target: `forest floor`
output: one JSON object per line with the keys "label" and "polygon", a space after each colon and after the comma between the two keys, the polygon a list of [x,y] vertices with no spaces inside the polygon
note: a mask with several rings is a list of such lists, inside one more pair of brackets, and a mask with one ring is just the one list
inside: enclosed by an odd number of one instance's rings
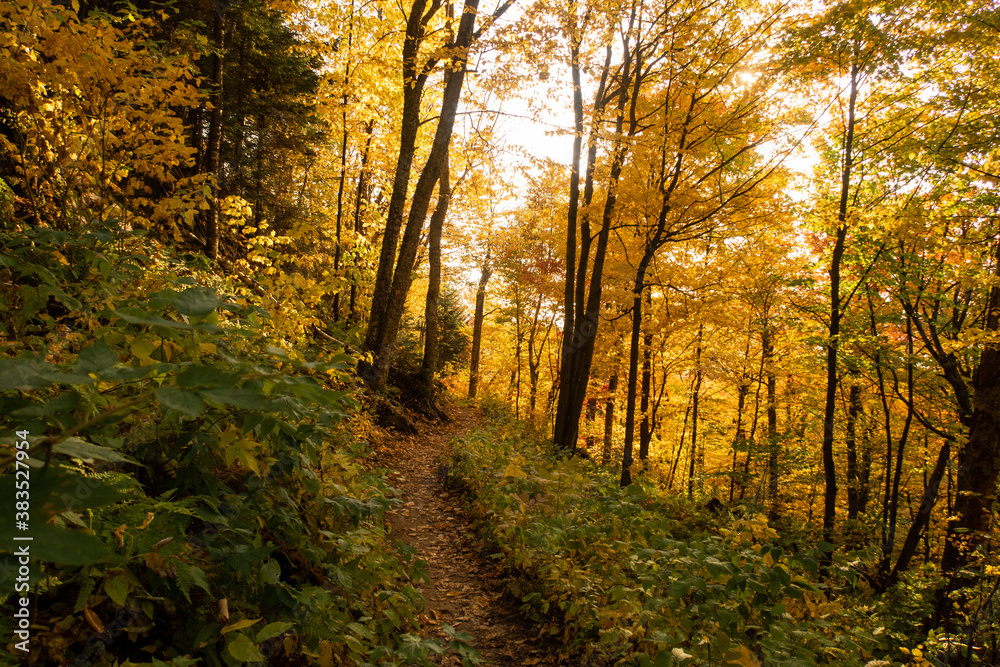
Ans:
{"label": "forest floor", "polygon": [[[453,407],[451,424],[419,423],[416,436],[398,435],[383,453],[381,465],[391,470],[389,482],[400,491],[400,502],[388,515],[392,536],[417,550],[416,557],[424,560],[430,581],[416,584],[425,600],[425,636],[438,638],[447,643],[441,623],[473,635],[472,646],[479,651],[482,664],[491,666],[556,665],[557,649],[538,637],[537,631],[516,613],[512,598],[505,593],[502,570],[486,558],[472,536],[472,525],[463,513],[458,492],[444,487],[444,459],[450,452],[449,440],[467,432],[475,426],[480,416],[475,409]],[[457,655],[441,657],[439,664],[449,666],[463,664]]]}

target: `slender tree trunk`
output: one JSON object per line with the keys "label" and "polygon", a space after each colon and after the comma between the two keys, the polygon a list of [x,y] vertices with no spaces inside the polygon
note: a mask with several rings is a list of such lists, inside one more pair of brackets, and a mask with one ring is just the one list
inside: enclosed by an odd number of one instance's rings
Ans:
{"label": "slender tree trunk", "polygon": [[[338,276],[340,271],[343,251],[343,200],[346,178],[347,157],[349,137],[347,111],[346,113],[347,95],[345,93],[342,102],[344,109],[342,115],[343,129],[340,160],[340,173],[338,187],[338,196],[336,216],[336,244],[334,258],[334,271]],[[341,294],[339,289],[334,295],[332,305],[334,322],[340,322],[340,306]]]}
{"label": "slender tree trunk", "polygon": [[479,380],[479,367],[481,343],[486,287],[491,274],[490,263],[490,250],[488,249],[484,262],[477,292],[471,357],[470,362],[469,398],[476,398]]}
{"label": "slender tree trunk", "polygon": [[[366,209],[369,202],[368,181],[368,174],[367,169],[374,127],[374,120],[369,120],[365,129],[367,137],[362,155],[354,203],[353,224],[355,243],[364,235],[364,219],[362,213],[363,205]],[[356,315],[358,286],[356,278],[351,280],[349,303],[349,318],[354,319]]]}
{"label": "slender tree trunk", "polygon": [[[746,438],[743,423],[742,423],[746,400],[749,390],[749,385],[741,380],[738,389],[738,399],[736,432],[733,445],[733,454],[729,498],[729,503],[733,503],[736,480],[739,474],[737,468],[737,456],[739,449],[746,445]],[[740,483],[741,489],[745,486],[745,480],[741,479]]]}
{"label": "slender tree trunk", "polygon": [[[691,410],[691,402],[693,395],[693,391],[691,391],[688,396],[684,418],[682,424],[682,430],[676,450],[675,454],[672,450],[672,463],[670,473],[668,479],[668,490],[672,489],[673,483],[678,465],[684,451],[684,443]],[[692,380],[692,390],[694,386],[694,380]]]}
{"label": "slender tree trunk", "polygon": [[[538,311],[536,310],[534,323],[529,336],[528,345],[529,396],[529,409],[532,419],[534,419],[536,412],[538,381],[539,381],[540,356],[541,350],[539,350],[539,356],[536,361],[535,352],[536,327],[538,326]],[[538,300],[540,305],[541,299]]]}
{"label": "slender tree trunk", "polygon": [[191,130],[191,142],[194,149],[194,164],[192,168],[191,175],[203,173],[204,168],[205,152],[203,130],[203,121],[206,110],[204,103],[192,111],[190,124]]}
{"label": "slender tree trunk", "polygon": [[[639,459],[644,462],[649,458],[649,450],[652,434],[652,428],[649,403],[651,387],[651,377],[652,373],[651,362],[652,332],[647,331],[643,337],[642,393],[640,407],[642,418],[640,426]],[[651,305],[650,300],[650,294],[647,290],[647,306]]]}
{"label": "slender tree trunk", "polygon": [[940,484],[945,473],[950,456],[951,442],[946,440],[940,451],[936,464],[925,486],[921,503],[908,531],[896,563],[887,577],[881,585],[881,590],[885,590],[892,586],[898,579],[899,573],[907,568],[918,546],[921,534],[925,532],[930,520],[931,513],[938,499]]}
{"label": "slender tree trunk", "polygon": [[209,204],[209,208],[205,213],[205,254],[212,259],[217,259],[219,250],[219,176],[223,105],[223,68],[222,55],[224,36],[225,10],[222,6],[218,6],[214,18],[213,31],[212,80],[213,87],[211,97],[212,107],[204,165],[205,173],[212,175],[212,193]]}
{"label": "slender tree trunk", "polygon": [[908,355],[907,360],[907,413],[897,446],[896,457],[896,468],[894,474],[890,505],[888,528],[886,532],[886,539],[883,545],[883,570],[887,570],[894,547],[898,508],[899,492],[904,454],[913,417],[913,393],[914,389],[913,362],[913,339],[912,320],[907,318]]}
{"label": "slender tree trunk", "polygon": [[554,429],[554,441],[559,442],[565,427],[566,414],[571,396],[571,365],[565,361],[574,354],[575,310],[574,306],[578,213],[580,190],[580,169],[584,128],[580,50],[582,35],[581,27],[577,23],[576,0],[570,1],[571,28],[571,72],[573,84],[573,99],[575,132],[573,144],[567,222],[565,279],[564,284],[564,316],[562,330],[562,349],[558,401]]}
{"label": "slender tree trunk", "polygon": [[764,362],[764,356],[762,354],[757,377],[757,386],[755,392],[753,415],[749,436],[747,439],[747,453],[744,463],[743,475],[744,483],[741,487],[741,491],[739,501],[743,500],[750,481],[750,467],[753,459],[756,440],[756,431],[758,426],[760,413],[760,402],[761,390],[765,383]]}
{"label": "slender tree trunk", "polygon": [[691,456],[688,489],[688,495],[689,499],[693,498],[698,446],[698,425],[700,392],[703,376],[701,362],[703,325],[699,324],[698,339],[696,351],[696,375],[692,398]]}
{"label": "slender tree trunk", "polygon": [[521,379],[522,359],[522,350],[524,338],[522,326],[522,287],[519,283],[514,285],[515,341],[515,365],[512,371],[511,386],[514,396],[515,419],[520,419]]}
{"label": "slender tree trunk", "polygon": [[438,369],[440,353],[439,326],[439,304],[441,280],[441,239],[451,195],[448,159],[447,155],[438,186],[439,191],[437,204],[429,225],[429,274],[425,305],[425,342],[422,362],[421,373],[429,392],[433,392],[433,378]]}
{"label": "slender tree trunk", "polygon": [[[626,406],[625,435],[620,484],[623,488],[632,483],[633,445],[634,439],[638,357],[638,350],[640,338],[641,316],[641,292],[643,288],[642,276],[638,275],[633,291],[632,328],[630,344],[628,375],[626,390],[627,401]],[[637,274],[644,273],[645,267],[640,264]]]}
{"label": "slender tree trunk", "polygon": [[830,319],[827,346],[827,380],[823,430],[822,453],[825,486],[823,523],[824,541],[833,544],[833,531],[835,522],[837,490],[836,469],[833,455],[834,423],[838,377],[838,354],[840,342],[840,324],[843,313],[841,299],[841,264],[846,242],[848,207],[850,196],[850,182],[853,165],[853,150],[855,123],[855,113],[858,90],[859,65],[855,62],[851,64],[849,104],[846,135],[844,141],[844,163],[842,173],[840,201],[834,247],[830,265]]}
{"label": "slender tree trunk", "polygon": [[592,432],[587,436],[586,445],[587,451],[590,452],[594,450],[595,438],[593,434],[593,427],[596,421],[597,407],[597,398],[592,396],[587,399],[587,404],[586,417],[587,421],[590,425],[589,430]]}
{"label": "slender tree trunk", "polygon": [[769,458],[768,469],[768,496],[770,501],[769,516],[770,520],[776,520],[779,515],[778,486],[779,478],[779,459],[777,425],[776,384],[776,376],[774,372],[773,363],[774,350],[773,345],[773,332],[770,324],[765,317],[764,325],[761,331],[763,364],[767,380],[767,437]]}
{"label": "slender tree trunk", "polygon": [[[730,482],[729,503],[733,504],[737,477],[740,476],[737,468],[738,454],[739,450],[746,445],[746,438],[743,415],[749,390],[749,376],[746,366],[750,353],[753,317],[751,315],[748,330],[745,349],[743,356],[743,366],[741,370],[741,375],[738,387],[738,400],[736,429],[732,449],[732,458]],[[745,490],[746,480],[740,478],[741,498]]]}
{"label": "slender tree trunk", "polygon": [[633,288],[632,323],[629,358],[628,377],[626,388],[627,401],[625,427],[625,436],[620,485],[624,487],[632,483],[633,448],[634,438],[639,349],[641,336],[642,304],[642,294],[644,287],[644,275],[650,259],[648,248],[636,271],[636,275]]}
{"label": "slender tree trunk", "polygon": [[619,377],[617,371],[612,374],[608,384],[608,394],[605,408],[604,437],[602,459],[602,465],[610,465],[613,434],[615,405],[615,392],[617,391],[618,379]]}
{"label": "slender tree trunk", "polygon": [[540,341],[538,339],[538,332],[541,327],[540,318],[543,295],[540,291],[535,307],[528,342],[529,387],[529,403],[532,419],[536,417],[536,408],[538,387],[543,350],[550,334],[552,323],[551,318],[545,328],[545,332]]}
{"label": "slender tree trunk", "polygon": [[871,427],[870,426],[864,430],[864,436],[862,440],[861,459],[861,463],[859,473],[859,485],[858,508],[860,514],[864,514],[867,510],[867,506],[870,499],[870,482],[872,463],[873,436]]}
{"label": "slender tree trunk", "polygon": [[861,493],[860,476],[858,468],[857,451],[857,423],[862,410],[861,405],[861,387],[856,381],[852,381],[849,391],[849,399],[845,439],[847,458],[846,476],[848,505],[848,519],[852,521],[856,520],[860,511],[860,497]]}
{"label": "slender tree trunk", "polygon": [[[632,483],[631,467],[633,462],[633,450],[639,351],[643,313],[642,308],[643,291],[645,287],[645,274],[656,252],[663,243],[663,236],[666,225],[666,217],[669,210],[667,194],[664,193],[656,229],[651,239],[647,240],[646,248],[636,270],[633,287],[632,321],[627,392],[625,437],[621,478],[620,482],[622,487]],[[646,349],[644,367],[642,408],[645,419],[648,408],[649,382],[649,352],[650,340],[646,339]],[[640,443],[640,459],[645,460],[648,456],[648,439],[644,450],[642,437]],[[645,438],[648,434],[648,422],[644,422],[646,430],[643,434]],[[664,175],[661,170],[660,178],[662,183]]]}

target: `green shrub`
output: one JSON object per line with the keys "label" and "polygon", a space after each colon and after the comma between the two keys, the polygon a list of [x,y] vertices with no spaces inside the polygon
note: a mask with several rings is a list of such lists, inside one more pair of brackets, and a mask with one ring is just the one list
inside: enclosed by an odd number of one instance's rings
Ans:
{"label": "green shrub", "polygon": [[[347,427],[357,405],[348,373],[353,359],[325,354],[307,361],[300,351],[273,348],[260,325],[267,313],[234,293],[224,298],[177,258],[137,245],[127,253],[120,239],[105,233],[71,234],[33,230],[2,233],[0,264],[9,281],[2,295],[8,344],[0,365],[0,435],[3,439],[1,494],[14,498],[17,471],[30,478],[30,507],[22,517],[0,512],[0,548],[9,549],[15,535],[32,535],[30,587],[37,610],[30,633],[29,662],[37,664],[291,664],[416,664],[445,649],[419,637],[416,616],[424,603],[409,581],[420,576],[421,563],[388,542],[383,517],[393,492],[384,479],[358,464],[368,445],[354,442]],[[11,624],[14,588],[6,584],[0,591],[7,660],[22,659]],[[6,554],[0,579],[13,581],[19,562]]]}
{"label": "green shrub", "polygon": [[479,430],[457,442],[450,470],[454,483],[466,491],[468,508],[478,519],[482,534],[514,578],[509,590],[521,600],[522,610],[565,644],[565,654],[576,659],[626,665],[862,665],[889,652],[884,639],[866,631],[867,624],[839,602],[826,596],[826,587],[818,582],[818,552],[785,553],[763,515],[746,514],[710,531],[707,516],[684,500],[663,493],[644,481],[621,490],[614,479],[587,460],[561,458],[509,431],[505,434],[495,430]]}

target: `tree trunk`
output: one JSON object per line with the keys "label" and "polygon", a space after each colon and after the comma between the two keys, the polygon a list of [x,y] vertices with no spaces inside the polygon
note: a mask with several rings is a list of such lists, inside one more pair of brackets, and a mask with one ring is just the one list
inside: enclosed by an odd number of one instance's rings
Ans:
{"label": "tree trunk", "polygon": [[[562,330],[562,349],[558,400],[553,439],[558,443],[565,428],[565,418],[571,394],[571,365],[565,360],[573,354],[574,333],[576,329],[574,306],[578,211],[580,191],[580,168],[584,127],[581,70],[579,61],[582,31],[577,24],[576,0],[570,0],[571,29],[571,72],[573,84],[573,98],[575,131],[573,144],[567,221],[565,278],[564,283],[564,316]],[[607,67],[601,78],[606,77]]]}
{"label": "tree trunk", "polygon": [[487,284],[491,275],[490,262],[490,252],[488,248],[484,262],[477,292],[471,357],[470,362],[469,398],[475,398],[477,394],[479,378],[479,367],[485,296]]}
{"label": "tree trunk", "polygon": [[857,426],[859,417],[862,413],[861,398],[861,387],[853,380],[849,390],[849,399],[845,441],[847,457],[846,475],[848,506],[848,519],[852,521],[856,520],[860,512],[861,485],[857,453]]}
{"label": "tree trunk", "polygon": [[700,390],[703,377],[701,363],[703,325],[699,325],[698,338],[696,353],[696,377],[691,402],[692,411],[691,416],[692,421],[691,436],[691,454],[688,489],[688,496],[690,500],[694,495],[694,485],[698,447],[697,443]]}
{"label": "tree trunk", "polygon": [[856,62],[851,64],[849,104],[846,135],[844,141],[844,163],[842,172],[840,200],[835,241],[830,267],[830,317],[827,346],[827,380],[823,430],[822,453],[825,487],[824,500],[823,533],[825,542],[832,543],[836,511],[837,485],[835,464],[833,455],[834,423],[838,377],[837,368],[842,310],[840,290],[840,269],[846,241],[848,207],[850,196],[850,181],[853,164],[853,148],[855,124],[855,113],[858,90],[859,67]]}
{"label": "tree trunk", "polygon": [[[693,396],[693,391],[688,396],[684,418],[682,424],[682,429],[677,447],[676,452],[672,451],[672,463],[670,473],[668,479],[668,490],[672,489],[673,483],[680,459],[683,455],[684,445],[691,408],[691,400]],[[694,385],[694,380],[692,380],[692,390]]]}
{"label": "tree trunk", "polygon": [[625,435],[620,484],[624,488],[632,483],[633,448],[635,425],[636,398],[638,378],[638,363],[641,334],[642,306],[642,294],[644,287],[644,275],[651,256],[648,247],[636,271],[633,289],[632,320],[628,373],[626,392],[627,397],[625,427]]}
{"label": "tree trunk", "polygon": [[[400,245],[396,268],[384,312],[384,317],[378,324],[378,328],[374,333],[370,324],[365,348],[376,352],[377,358],[371,383],[376,387],[384,386],[395,351],[395,344],[413,271],[413,266],[420,243],[420,235],[434,189],[445,163],[466,72],[469,49],[475,38],[475,24],[479,0],[466,0],[462,14],[452,56],[446,76],[440,116],[429,156],[415,187],[406,224]],[[494,19],[510,6],[509,2],[501,6],[494,15]],[[373,303],[379,300],[376,294],[373,298]]]}
{"label": "tree trunk", "polygon": [[861,452],[861,461],[858,480],[859,484],[858,506],[859,514],[863,514],[867,511],[867,507],[870,497],[870,481],[872,462],[872,430],[870,426],[864,431]]}
{"label": "tree trunk", "polygon": [[[362,213],[362,206],[367,206],[369,197],[368,188],[368,177],[367,166],[369,158],[374,126],[374,120],[369,120],[365,129],[367,137],[365,147],[362,154],[354,205],[354,243],[356,244],[364,232],[364,223]],[[351,280],[349,303],[349,318],[354,319],[356,315],[357,299],[357,279]]]}
{"label": "tree trunk", "polygon": [[592,433],[594,423],[596,422],[597,404],[597,398],[592,396],[587,399],[587,406],[586,417],[587,421],[591,426],[587,428],[592,432],[587,436],[586,444],[586,448],[589,453],[594,450],[595,438]]}
{"label": "tree trunk", "polygon": [[205,157],[203,162],[204,172],[211,176],[211,195],[208,210],[204,213],[205,241],[205,253],[210,259],[218,258],[219,244],[219,175],[223,103],[223,72],[222,53],[224,37],[224,9],[219,5],[214,18],[213,29],[212,82],[213,86],[211,98],[212,108]]}
{"label": "tree trunk", "polygon": [[883,560],[882,571],[887,571],[894,547],[897,518],[900,482],[905,449],[914,413],[913,402],[914,379],[913,372],[913,339],[912,320],[907,318],[908,357],[907,364],[907,413],[897,446],[896,457],[896,468],[894,473],[889,513],[889,519],[882,550],[883,554]]}
{"label": "tree trunk", "polygon": [[538,331],[541,326],[540,320],[541,308],[543,301],[543,294],[539,292],[534,311],[528,342],[529,390],[529,403],[532,419],[536,416],[537,395],[542,357],[542,353],[549,336],[553,320],[550,318],[545,328],[545,332],[540,341],[538,339]]}
{"label": "tree trunk", "polygon": [[738,475],[740,479],[741,495],[746,482],[737,470],[737,456],[740,449],[746,445],[746,439],[745,430],[743,424],[743,414],[745,407],[746,400],[749,390],[749,384],[742,380],[741,381],[738,387],[738,399],[736,432],[733,445],[733,453],[731,477],[729,497],[729,503],[733,503],[736,482]]}
{"label": "tree trunk", "polygon": [[[984,344],[974,382],[972,425],[961,462],[958,469],[953,517],[949,520],[941,570],[954,574],[970,561],[973,551],[981,544],[990,525],[1000,463],[1000,344],[992,341]],[[1000,286],[995,282],[990,290],[984,329],[992,333],[1000,330]],[[1000,243],[994,250],[994,276],[1000,277]]]}
{"label": "tree trunk", "polygon": [[619,375],[616,370],[611,377],[608,384],[608,393],[605,410],[604,437],[602,459],[602,465],[609,465],[611,458],[611,454],[613,434],[615,405],[615,393],[617,389]]}
{"label": "tree trunk", "polygon": [[[371,309],[364,344],[364,350],[380,354],[386,315],[393,278],[399,234],[402,227],[405,206],[420,120],[421,98],[432,61],[426,65],[418,64],[417,59],[427,24],[440,7],[440,0],[433,0],[430,8],[425,11],[427,0],[414,0],[407,23],[402,52],[402,78],[403,100],[400,130],[400,146],[386,218],[386,222],[372,297]],[[377,384],[377,372],[369,381]]]}
{"label": "tree trunk", "polygon": [[880,589],[884,591],[893,585],[898,579],[898,575],[907,568],[917,548],[921,535],[926,529],[929,523],[930,516],[938,498],[940,484],[944,475],[950,455],[951,442],[946,440],[939,453],[938,459],[925,487],[921,503],[908,531],[896,563],[889,575],[880,585]]}
{"label": "tree trunk", "polygon": [[522,355],[522,349],[524,340],[524,336],[522,326],[522,287],[520,283],[515,283],[514,288],[515,341],[515,365],[511,375],[511,393],[513,393],[513,403],[515,411],[515,419],[520,419],[520,412]]}
{"label": "tree trunk", "polygon": [[769,516],[770,520],[776,520],[779,515],[778,490],[779,472],[779,459],[777,428],[776,377],[773,367],[774,350],[773,345],[773,333],[770,323],[765,319],[761,333],[763,364],[767,380],[767,437],[769,458],[768,467],[768,496],[770,501]]}
{"label": "tree trunk", "polygon": [[[563,305],[567,309],[576,308],[571,336],[564,335],[560,388],[560,399],[555,422],[553,439],[556,446],[566,451],[574,451],[577,443],[580,419],[591,367],[602,303],[603,271],[610,230],[617,204],[617,190],[629,144],[625,139],[624,129],[625,111],[630,99],[632,104],[628,137],[633,136],[638,127],[634,113],[638,89],[642,79],[637,72],[633,73],[633,51],[630,44],[631,32],[635,22],[636,7],[633,3],[628,27],[623,36],[624,61],[621,70],[620,86],[616,92],[617,100],[614,136],[618,138],[612,156],[608,179],[608,188],[590,276],[589,287],[585,305],[583,301],[588,271],[590,231],[586,215],[582,224],[581,250],[575,278],[576,302],[568,301]],[[610,66],[611,50],[610,44],[595,106],[595,123],[603,106],[604,86]],[[584,196],[585,203],[589,203],[593,188],[594,161],[589,161]],[[596,155],[596,133],[592,130],[588,155]],[[567,278],[567,287],[571,279]]]}
{"label": "tree trunk", "polygon": [[442,232],[451,196],[448,160],[446,155],[445,162],[438,185],[439,191],[437,204],[429,225],[429,273],[425,307],[425,337],[421,373],[429,392],[433,392],[433,378],[438,369],[439,351],[439,325],[438,310],[441,280],[441,242]]}
{"label": "tree trunk", "polygon": [[[651,377],[652,373],[651,362],[652,332],[647,331],[643,337],[642,393],[640,407],[642,418],[640,425],[639,460],[645,462],[649,456],[649,446],[651,441],[652,431],[649,403],[651,387]],[[651,295],[647,291],[647,305],[651,305]]]}
{"label": "tree trunk", "polygon": [[[340,161],[340,173],[338,187],[338,195],[336,217],[336,244],[334,258],[334,273],[339,275],[343,251],[343,200],[346,178],[347,155],[349,138],[347,113],[346,112],[347,96],[345,92],[342,102],[344,109],[342,113],[343,128]],[[333,313],[333,321],[337,323],[340,319],[340,306],[341,294],[339,289],[334,295],[332,307]]]}

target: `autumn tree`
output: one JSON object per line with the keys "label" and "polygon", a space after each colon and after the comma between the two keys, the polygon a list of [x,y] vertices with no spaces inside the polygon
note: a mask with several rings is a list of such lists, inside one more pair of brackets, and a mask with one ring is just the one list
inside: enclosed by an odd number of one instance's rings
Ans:
{"label": "autumn tree", "polygon": [[[428,54],[420,53],[430,21],[441,7],[439,0],[432,0],[430,6],[423,0],[414,1],[407,24],[402,63],[402,78],[404,101],[400,148],[386,223],[364,348],[376,355],[375,372],[370,374],[369,382],[377,387],[385,383],[404,306],[425,217],[447,155],[472,46],[489,26],[511,6],[513,0],[508,0],[477,26],[478,0],[467,0],[451,23],[454,34],[443,47]],[[396,246],[401,228],[419,120],[421,96],[427,79],[441,58],[446,58],[445,82],[440,113],[429,155],[416,183],[397,256]]]}
{"label": "autumn tree", "polygon": [[[755,164],[754,149],[768,133],[763,116],[766,90],[759,88],[730,89],[745,59],[765,40],[776,18],[772,14],[759,22],[716,34],[697,25],[712,26],[719,18],[715,11],[725,11],[710,5],[696,4],[675,7],[661,18],[663,44],[650,49],[649,62],[657,64],[645,74],[657,82],[647,93],[647,100],[655,100],[653,109],[642,115],[652,121],[655,115],[664,114],[657,128],[644,130],[643,139],[656,133],[662,143],[649,161],[655,173],[646,178],[656,186],[645,211],[646,223],[639,226],[640,250],[633,281],[631,311],[632,327],[628,377],[624,456],[621,481],[623,486],[631,483],[632,447],[634,434],[643,292],[648,268],[660,247],[669,242],[693,241],[726,226],[737,227],[756,189],[773,170],[773,166]],[[646,110],[632,110],[630,120]],[[657,100],[657,91],[663,90],[664,100]]]}
{"label": "autumn tree", "polygon": [[[789,61],[803,79],[824,84],[830,92],[825,108],[833,114],[832,136],[827,156],[833,161],[828,176],[836,179],[836,194],[824,215],[831,218],[826,224],[831,229],[832,246],[828,265],[829,295],[826,352],[826,386],[822,444],[821,448],[825,486],[823,522],[825,539],[832,543],[837,501],[837,468],[834,456],[834,442],[842,320],[857,291],[857,285],[845,285],[842,273],[851,222],[879,197],[857,173],[867,155],[877,150],[884,137],[878,130],[885,129],[874,120],[880,110],[892,105],[879,86],[897,72],[905,27],[901,25],[906,14],[889,5],[859,0],[828,5],[820,14],[799,17],[799,26],[791,29],[786,39]],[[833,82],[827,77],[835,73],[841,79]],[[891,21],[882,20],[886,16],[893,16]]]}

